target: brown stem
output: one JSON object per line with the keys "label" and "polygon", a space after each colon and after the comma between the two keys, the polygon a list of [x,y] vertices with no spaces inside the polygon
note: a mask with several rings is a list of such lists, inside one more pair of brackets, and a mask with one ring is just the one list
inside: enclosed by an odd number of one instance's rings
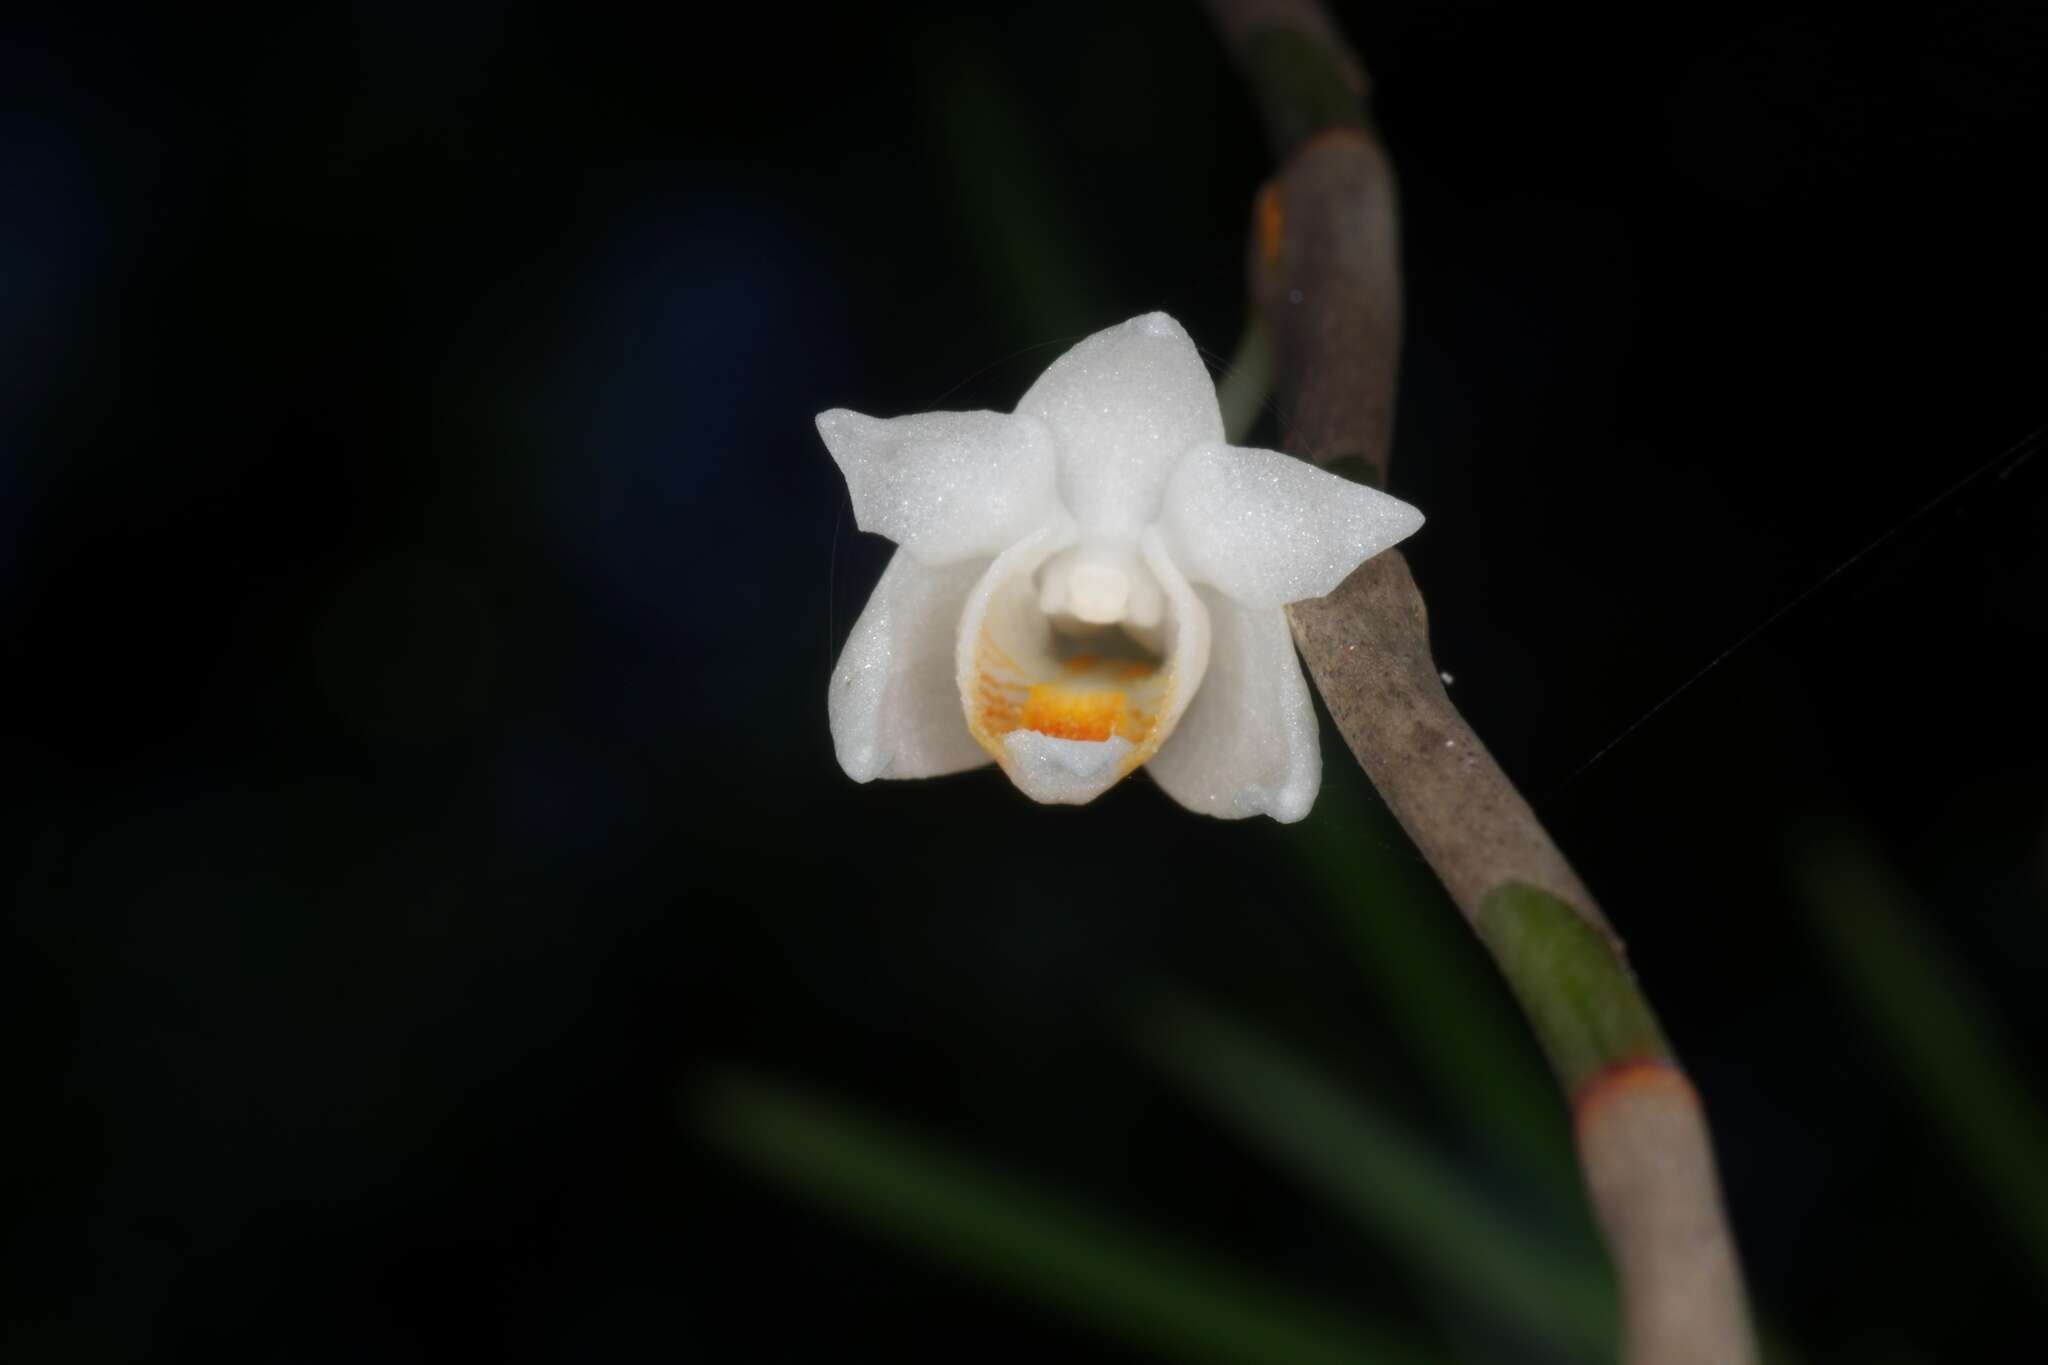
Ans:
{"label": "brown stem", "polygon": [[[1403,557],[1393,550],[1368,561],[1331,595],[1288,608],[1297,644],[1348,745],[1498,962],[1550,1056],[1574,1110],[1582,1171],[1622,1282],[1626,1360],[1635,1365],[1729,1365],[1757,1358],[1734,1249],[1723,1212],[1704,1114],[1625,962],[1620,941],[1533,811],[1450,701],[1430,652],[1426,608]],[[1365,114],[1366,72],[1316,0],[1207,0],[1263,113],[1280,165],[1255,202],[1249,269],[1254,307],[1273,335],[1279,410],[1292,452],[1383,485],[1387,471],[1401,318],[1396,195],[1391,165]]]}

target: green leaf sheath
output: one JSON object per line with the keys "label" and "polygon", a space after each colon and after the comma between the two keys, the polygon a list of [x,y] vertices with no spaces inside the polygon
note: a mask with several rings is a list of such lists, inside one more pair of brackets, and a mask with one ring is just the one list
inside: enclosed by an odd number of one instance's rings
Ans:
{"label": "green leaf sheath", "polygon": [[1284,152],[1325,128],[1336,126],[1361,127],[1364,123],[1362,102],[1333,53],[1314,37],[1289,27],[1269,26],[1252,31],[1244,46],[1245,74],[1257,100],[1274,146]]}
{"label": "green leaf sheath", "polygon": [[[1327,770],[1314,812],[1289,831],[1297,867],[1312,881],[1374,997],[1389,1014],[1402,1045],[1421,1065],[1423,1080],[1475,1141],[1549,1186],[1577,1196],[1578,1177],[1568,1129],[1560,1120],[1554,1084],[1529,1042],[1527,1028],[1496,982],[1494,969],[1420,865],[1389,851],[1404,837],[1389,815],[1367,799],[1357,770]],[[1462,1002],[1454,1011],[1442,1008],[1446,999]]]}
{"label": "green leaf sheath", "polygon": [[1508,882],[1485,894],[1477,919],[1478,929],[1526,1013],[1569,1095],[1605,1068],[1633,1060],[1669,1060],[1669,1048],[1650,1008],[1611,938],[1563,899],[1533,886]]}

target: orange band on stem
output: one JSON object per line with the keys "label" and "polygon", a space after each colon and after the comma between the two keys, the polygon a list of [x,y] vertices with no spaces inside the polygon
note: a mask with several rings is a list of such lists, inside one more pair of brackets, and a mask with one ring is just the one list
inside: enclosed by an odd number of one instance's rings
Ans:
{"label": "orange band on stem", "polygon": [[1571,1098],[1575,1126],[1582,1131],[1596,1121],[1603,1106],[1617,1097],[1641,1093],[1645,1089],[1668,1088],[1697,1102],[1691,1082],[1669,1058],[1645,1056],[1615,1062],[1595,1073],[1580,1085]]}

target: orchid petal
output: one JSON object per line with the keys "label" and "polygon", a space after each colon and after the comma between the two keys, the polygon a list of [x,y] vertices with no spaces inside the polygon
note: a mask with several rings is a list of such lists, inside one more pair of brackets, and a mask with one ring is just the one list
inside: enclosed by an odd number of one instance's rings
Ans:
{"label": "orchid petal", "polygon": [[987,412],[935,412],[884,420],[837,408],[817,416],[817,428],[847,481],[858,527],[891,538],[925,564],[935,566],[996,555],[1056,514],[1054,449],[1051,432],[1033,417]]}
{"label": "orchid petal", "polygon": [[1217,588],[1244,606],[1272,607],[1328,594],[1363,561],[1411,535],[1424,522],[1421,512],[1396,498],[1276,452],[1232,447],[1218,443],[1190,452],[1174,471],[1166,489],[1163,519],[1173,556],[1192,581]]}
{"label": "orchid petal", "polygon": [[831,679],[828,706],[831,732],[841,767],[856,781],[934,776],[980,766],[989,758],[964,724],[953,683],[953,652],[958,622],[966,600],[984,570],[978,560],[931,569],[902,549],[893,555],[841,653]]}
{"label": "orchid petal", "polygon": [[1210,588],[1201,592],[1208,610],[1212,639],[1209,666],[1200,689],[1171,738],[1147,766],[1155,781],[1182,806],[1209,815],[1232,819],[1264,814],[1282,822],[1298,821],[1309,812],[1319,788],[1321,769],[1317,720],[1283,609],[1278,607],[1244,608]]}
{"label": "orchid petal", "polygon": [[1059,492],[1066,508],[1086,530],[1133,533],[1157,519],[1161,495],[1174,466],[1194,447],[1223,441],[1224,433],[1213,382],[1191,339],[1176,321],[1162,313],[1151,313],[1089,336],[1054,361],[1019,402],[1017,412],[1042,420],[1052,431],[1059,449]]}

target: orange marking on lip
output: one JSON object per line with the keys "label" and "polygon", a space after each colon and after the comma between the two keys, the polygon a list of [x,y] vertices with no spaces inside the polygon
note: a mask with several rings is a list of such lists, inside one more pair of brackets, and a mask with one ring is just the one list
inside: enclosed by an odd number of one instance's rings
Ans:
{"label": "orange marking on lip", "polygon": [[983,665],[985,669],[988,662],[992,662],[1000,669],[1008,673],[1017,674],[1023,671],[1011,656],[1002,649],[992,638],[986,626],[984,626],[977,640],[976,649],[977,657],[984,661]]}
{"label": "orange marking on lip", "polygon": [[1128,709],[1125,694],[1119,691],[1077,691],[1055,684],[1040,684],[1031,687],[1022,710],[1019,727],[1057,738],[1102,742],[1120,730]]}

